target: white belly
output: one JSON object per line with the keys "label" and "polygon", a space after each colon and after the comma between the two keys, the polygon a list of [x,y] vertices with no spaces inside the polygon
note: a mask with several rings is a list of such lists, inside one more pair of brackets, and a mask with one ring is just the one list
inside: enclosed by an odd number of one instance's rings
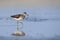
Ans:
{"label": "white belly", "polygon": [[23,20],[23,18],[13,18],[16,20]]}

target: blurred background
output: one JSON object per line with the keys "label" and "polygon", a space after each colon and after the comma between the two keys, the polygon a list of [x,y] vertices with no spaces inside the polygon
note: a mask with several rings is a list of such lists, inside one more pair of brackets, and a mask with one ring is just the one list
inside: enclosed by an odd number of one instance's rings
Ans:
{"label": "blurred background", "polygon": [[[27,34],[24,37],[26,37],[26,38],[37,38],[38,39],[38,38],[55,38],[55,37],[59,37],[60,38],[60,0],[0,0],[0,19],[3,18],[3,20],[0,20],[0,35],[1,37],[12,37],[12,35],[11,34],[16,31],[16,21],[15,20],[5,20],[5,18],[10,18],[11,15],[14,15],[19,13],[22,13],[22,12],[27,12],[27,14],[29,14],[29,18],[30,18],[29,20],[30,20],[30,21],[23,21],[23,23],[24,25],[23,25],[24,26],[22,30]],[[46,21],[43,20],[43,21],[38,21],[39,19],[48,19]],[[36,21],[34,21],[36,17]],[[33,21],[31,21],[32,19],[34,19]],[[32,19],[31,18],[32,18]],[[31,19],[31,20],[30,19]],[[22,37],[23,38],[23,37]]]}

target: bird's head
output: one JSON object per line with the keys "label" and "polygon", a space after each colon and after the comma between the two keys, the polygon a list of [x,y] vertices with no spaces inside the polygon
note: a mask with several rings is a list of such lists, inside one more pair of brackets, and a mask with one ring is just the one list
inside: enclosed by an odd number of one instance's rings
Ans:
{"label": "bird's head", "polygon": [[30,16],[26,13],[28,12],[23,12],[23,15],[28,16]]}

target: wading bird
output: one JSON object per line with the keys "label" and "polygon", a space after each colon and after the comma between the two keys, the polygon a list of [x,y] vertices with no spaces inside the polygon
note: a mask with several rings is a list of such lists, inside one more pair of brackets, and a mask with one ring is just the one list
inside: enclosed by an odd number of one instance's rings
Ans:
{"label": "wading bird", "polygon": [[[12,15],[11,17],[17,21],[17,31],[12,34],[12,35],[17,36],[25,36],[25,33],[23,31],[19,31],[18,25],[19,23],[19,21],[23,21],[27,14],[28,13],[24,12],[21,14]],[[23,22],[20,22],[22,25],[23,28]],[[21,29],[21,28],[20,27],[20,29]]]}

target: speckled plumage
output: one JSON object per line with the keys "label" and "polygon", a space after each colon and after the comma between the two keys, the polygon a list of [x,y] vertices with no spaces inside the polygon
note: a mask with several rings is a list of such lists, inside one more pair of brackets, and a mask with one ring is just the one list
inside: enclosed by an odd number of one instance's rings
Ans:
{"label": "speckled plumage", "polygon": [[13,15],[11,17],[17,20],[23,20],[25,17],[27,13],[25,11],[23,14],[19,14]]}

